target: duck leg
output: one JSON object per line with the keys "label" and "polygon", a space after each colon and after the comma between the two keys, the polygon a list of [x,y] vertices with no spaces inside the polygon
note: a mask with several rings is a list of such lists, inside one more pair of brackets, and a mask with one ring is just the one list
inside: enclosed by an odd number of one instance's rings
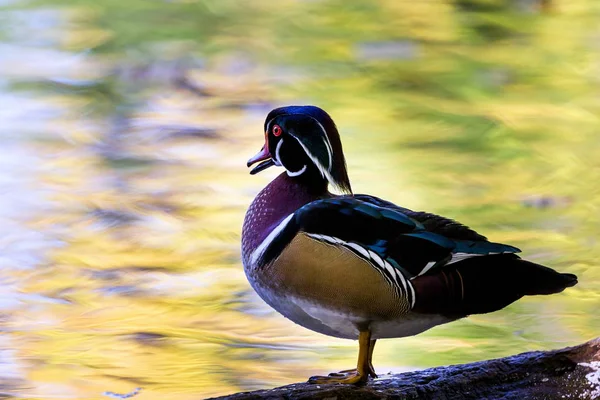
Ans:
{"label": "duck leg", "polygon": [[342,371],[338,373],[332,373],[327,376],[314,376],[308,379],[308,383],[321,384],[337,383],[356,384],[367,382],[369,376],[376,377],[371,361],[375,340],[371,340],[371,331],[361,331],[359,334],[359,349],[358,360],[356,369]]}
{"label": "duck leg", "polygon": [[372,362],[372,358],[375,345],[376,341],[376,339],[371,339],[370,342],[368,360],[369,374],[372,378],[376,378],[378,377],[374,369]]}
{"label": "duck leg", "polygon": [[[376,373],[375,372],[372,362],[372,358],[375,345],[376,341],[376,339],[371,339],[370,342],[369,346],[368,363],[368,373],[372,378],[376,378],[378,377]],[[353,369],[345,370],[339,372],[338,374],[343,374],[352,373],[357,371],[357,367]],[[337,375],[336,373],[333,373],[329,375],[332,376]]]}

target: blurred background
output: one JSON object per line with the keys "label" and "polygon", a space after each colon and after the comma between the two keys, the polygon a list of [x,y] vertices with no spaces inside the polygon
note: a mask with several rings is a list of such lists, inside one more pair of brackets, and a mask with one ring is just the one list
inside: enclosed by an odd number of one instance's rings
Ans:
{"label": "blurred background", "polygon": [[315,104],[329,111],[340,129],[355,192],[380,196],[409,208],[439,213],[463,222],[494,240],[521,247],[526,258],[579,276],[579,285],[559,295],[523,299],[499,312],[471,317],[410,338],[380,341],[373,361],[379,373],[482,360],[532,350],[559,348],[591,339],[600,333],[600,280],[598,235],[600,231],[600,2],[594,0],[459,0],[452,1],[344,0],[0,0],[0,397],[97,399],[106,391],[125,393],[142,386],[139,399],[194,399],[302,381],[311,376],[355,366],[357,343],[312,333],[277,315],[254,294],[245,278],[240,261],[240,230],[245,210],[257,192],[280,172],[276,168],[251,177],[244,162],[263,145],[263,120],[270,109],[285,104]]}

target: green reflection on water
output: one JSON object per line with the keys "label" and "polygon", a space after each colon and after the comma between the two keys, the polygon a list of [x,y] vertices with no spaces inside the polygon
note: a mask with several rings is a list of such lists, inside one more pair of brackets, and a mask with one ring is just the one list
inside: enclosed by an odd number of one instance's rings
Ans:
{"label": "green reflection on water", "polygon": [[[314,374],[347,368],[355,363],[356,343],[316,335],[285,320],[262,303],[248,287],[239,260],[240,223],[253,196],[278,172],[249,177],[244,162],[261,146],[263,116],[275,105],[311,102],[329,110],[340,129],[355,191],[384,197],[407,207],[441,213],[473,227],[495,241],[507,242],[522,248],[527,258],[580,276],[580,285],[557,296],[524,299],[497,313],[470,317],[411,338],[381,341],[374,357],[378,372],[473,361],[525,351],[570,345],[596,336],[599,329],[598,208],[600,204],[597,75],[598,4],[592,0],[557,2],[554,12],[540,13],[528,2],[508,4],[497,1],[424,2],[256,1],[93,2],[81,0],[8,5],[2,12],[8,21],[37,21],[44,27],[24,36],[16,22],[2,31],[2,39],[20,47],[23,56],[0,67],[9,81],[6,92],[21,96],[22,106],[36,102],[31,112],[7,125],[12,132],[26,132],[15,146],[35,159],[23,196],[40,186],[39,203],[45,204],[17,222],[60,242],[28,265],[8,256],[8,275],[23,296],[16,307],[6,309],[2,324],[9,331],[23,382],[15,388],[1,381],[5,391],[32,397],[93,397],[106,390],[126,393],[136,386],[144,386],[146,398],[194,398],[299,381]],[[28,64],[39,48],[63,52],[41,54],[39,66]]]}

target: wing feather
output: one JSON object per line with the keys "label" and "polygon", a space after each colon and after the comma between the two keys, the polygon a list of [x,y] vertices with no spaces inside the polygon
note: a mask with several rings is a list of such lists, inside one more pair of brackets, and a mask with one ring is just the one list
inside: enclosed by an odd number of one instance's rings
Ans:
{"label": "wing feather", "polygon": [[[269,262],[279,254],[298,232],[303,232],[318,240],[323,240],[335,245],[344,245],[371,263],[376,264],[385,270],[388,265],[393,268],[407,280],[423,274],[432,273],[442,267],[467,257],[500,253],[516,253],[520,250],[512,246],[490,242],[483,236],[455,221],[432,214],[415,212],[371,196],[357,195],[331,198],[314,201],[300,208],[279,231],[262,254],[262,262]],[[409,289],[404,285],[404,291]]]}

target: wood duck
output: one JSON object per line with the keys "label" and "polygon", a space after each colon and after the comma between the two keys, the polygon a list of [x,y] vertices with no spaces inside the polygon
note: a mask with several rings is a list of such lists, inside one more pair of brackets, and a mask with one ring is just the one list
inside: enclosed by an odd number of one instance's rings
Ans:
{"label": "wood duck", "polygon": [[[274,165],[286,169],[258,194],[246,213],[242,234],[242,256],[245,272],[252,287],[265,302],[288,319],[306,328],[329,336],[359,340],[358,368],[310,378],[310,383],[363,383],[376,375],[371,362],[376,339],[415,335],[438,325],[471,315],[497,311],[526,295],[545,295],[557,293],[578,283],[576,275],[564,273],[522,259],[516,255],[520,250],[513,246],[491,242],[473,230],[451,219],[430,213],[410,210],[373,196],[352,193],[339,134],[334,121],[324,110],[314,106],[289,106],[271,110],[264,123],[264,147],[248,161],[248,167],[261,162],[249,172],[255,174]],[[337,195],[328,191],[329,184],[344,194]]]}

